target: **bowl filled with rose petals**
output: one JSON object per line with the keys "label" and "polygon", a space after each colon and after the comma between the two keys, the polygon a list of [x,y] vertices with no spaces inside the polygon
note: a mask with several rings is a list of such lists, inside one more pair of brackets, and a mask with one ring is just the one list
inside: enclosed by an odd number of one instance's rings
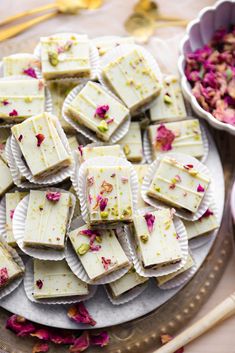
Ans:
{"label": "bowl filled with rose petals", "polygon": [[198,18],[194,20],[189,24],[181,45],[181,54],[179,60],[179,68],[181,75],[181,82],[184,95],[190,102],[194,111],[200,116],[208,121],[213,126],[218,129],[227,131],[235,135],[235,1],[219,1],[212,7],[207,7],[200,12]]}

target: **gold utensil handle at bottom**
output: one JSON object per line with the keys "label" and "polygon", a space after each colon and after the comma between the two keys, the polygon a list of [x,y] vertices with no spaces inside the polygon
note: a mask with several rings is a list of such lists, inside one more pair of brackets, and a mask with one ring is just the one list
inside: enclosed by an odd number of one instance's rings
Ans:
{"label": "gold utensil handle at bottom", "polygon": [[206,332],[217,324],[231,316],[235,313],[235,292],[218,305],[201,319],[194,324],[190,327],[174,338],[168,343],[164,345],[159,349],[152,353],[173,353],[178,349],[192,341],[201,335]]}
{"label": "gold utensil handle at bottom", "polygon": [[41,22],[51,18],[57,15],[59,13],[57,11],[35,18],[24,23],[10,27],[10,28],[2,30],[0,30],[0,42],[12,37],[37,24]]}

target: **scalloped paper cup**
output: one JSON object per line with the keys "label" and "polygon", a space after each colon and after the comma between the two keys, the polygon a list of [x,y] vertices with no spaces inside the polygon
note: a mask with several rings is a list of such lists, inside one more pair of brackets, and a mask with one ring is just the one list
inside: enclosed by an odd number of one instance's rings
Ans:
{"label": "scalloped paper cup", "polygon": [[52,298],[38,299],[34,298],[33,294],[34,286],[34,277],[33,264],[33,260],[31,259],[30,258],[26,265],[26,270],[24,280],[24,287],[26,295],[30,301],[39,304],[55,305],[70,304],[88,300],[92,298],[95,295],[97,288],[96,286],[89,286],[89,293],[88,295],[78,296],[72,296],[56,298]]}
{"label": "scalloped paper cup", "polygon": [[[7,286],[0,289],[0,299],[1,299],[13,292],[14,290],[18,288],[23,279],[23,276],[17,278],[11,282]],[[25,269],[24,264],[21,258],[16,251],[12,247],[8,246],[1,234],[0,236],[0,241],[3,242],[4,245],[11,255],[14,260],[23,270]]]}
{"label": "scalloped paper cup", "polygon": [[[79,169],[78,173],[74,173],[71,179],[73,183],[74,188],[79,197],[80,203],[81,213],[83,218],[86,223],[89,223],[89,211],[87,205],[86,188],[87,190],[87,178],[86,171],[89,166],[100,166],[98,167],[107,166],[125,166],[130,167],[130,183],[132,198],[133,206],[133,210],[137,210],[138,194],[138,180],[136,172],[133,166],[130,162],[123,158],[118,158],[110,156],[106,156],[104,157],[98,157],[89,159],[82,164]],[[112,224],[99,224],[99,228],[106,227],[104,228],[110,227],[108,228],[114,227],[114,224],[110,225]],[[116,222],[119,224],[122,222]]]}
{"label": "scalloped paper cup", "polygon": [[[144,277],[156,277],[166,275],[176,271],[182,268],[186,263],[188,255],[188,242],[186,230],[182,222],[179,218],[174,216],[173,220],[176,231],[179,237],[180,249],[181,249],[182,257],[181,261],[177,263],[163,266],[163,267],[156,269],[145,269],[143,266],[140,255],[137,250],[137,244],[134,235],[132,235],[129,226],[124,226],[125,233],[127,237],[133,262],[136,272],[140,275]],[[141,212],[145,212],[149,210],[149,208],[141,209]]]}
{"label": "scalloped paper cup", "polygon": [[[93,131],[77,122],[70,117],[69,116],[66,112],[66,110],[68,107],[78,94],[85,85],[85,83],[84,83],[75,87],[68,95],[63,103],[62,112],[64,120],[69,124],[75,129],[86,137],[95,142],[102,142]],[[132,119],[128,115],[128,119],[121,124],[118,128],[112,135],[110,139],[107,143],[114,144],[116,143],[124,137],[127,133],[129,129],[130,125],[130,120]],[[103,89],[117,101],[122,103],[119,98],[114,95],[110,90],[108,90],[106,86],[103,86],[97,83],[97,85],[102,86]]]}
{"label": "scalloped paper cup", "polygon": [[109,292],[108,288],[105,285],[105,290],[108,298],[113,305],[122,305],[127,303],[133,300],[143,293],[147,288],[148,286],[148,282],[146,282],[136,287],[125,293],[119,297],[115,298],[113,298]]}
{"label": "scalloped paper cup", "polygon": [[1,199],[0,204],[0,236],[2,236],[6,242],[7,235],[6,232],[6,203],[5,196]]}
{"label": "scalloped paper cup", "polygon": [[[65,258],[69,266],[72,271],[78,278],[87,283],[91,285],[98,285],[110,283],[118,279],[128,272],[130,266],[121,269],[113,272],[99,279],[95,280],[91,280],[88,276],[79,258],[75,252],[71,243],[69,239],[68,239],[66,248],[65,253]],[[124,235],[122,228],[118,228],[120,229],[116,229],[118,239],[122,247],[130,262],[131,262],[131,256],[128,245],[126,237]],[[71,230],[81,226],[85,224],[81,216],[73,221],[71,228]]]}
{"label": "scalloped paper cup", "polygon": [[[150,52],[141,46],[134,44],[122,44],[112,49],[107,53],[100,59],[100,65],[98,73],[98,79],[100,83],[104,86],[106,86],[109,90],[111,89],[107,84],[104,79],[102,73],[103,68],[118,58],[127,54],[133,50],[135,49],[139,51],[143,56],[152,70],[156,75],[159,81],[160,86],[162,82],[162,74],[159,67],[157,62]],[[137,115],[145,111],[150,108],[153,104],[154,106],[154,101],[157,97],[154,97],[151,102],[148,103],[139,109],[133,112],[132,115]]]}
{"label": "scalloped paper cup", "polygon": [[[14,213],[13,222],[13,233],[16,240],[17,244],[22,251],[26,254],[34,258],[42,260],[55,260],[53,261],[63,260],[65,256],[65,250],[44,249],[29,247],[24,246],[23,241],[24,237],[25,225],[29,200],[30,195],[26,195],[20,202],[17,206]],[[75,207],[76,200],[74,195],[68,191],[56,188],[47,188],[51,191],[59,191],[69,193],[71,197],[73,205],[70,211],[70,215],[67,226],[66,234],[70,227]],[[65,239],[66,242],[66,236]]]}
{"label": "scalloped paper cup", "polygon": [[[194,221],[199,219],[205,212],[209,206],[210,203],[213,198],[212,180],[209,169],[203,164],[195,158],[191,156],[181,153],[170,153],[166,156],[174,159],[183,164],[193,164],[198,171],[210,179],[211,181],[205,194],[198,209],[194,214],[190,214],[190,213],[181,209],[177,209],[175,214],[179,217],[190,221]],[[147,195],[147,191],[148,191],[154,176],[158,168],[161,159],[165,157],[165,155],[161,155],[150,165],[146,175],[143,181],[141,192],[143,198],[146,203],[154,207],[161,208],[167,208],[171,207],[164,202],[156,199]]]}
{"label": "scalloped paper cup", "polygon": [[[147,161],[147,163],[151,164],[154,160],[152,154],[152,149],[150,141],[148,135],[148,131],[146,130],[144,131],[143,140],[143,145],[144,155]],[[197,159],[201,161],[204,164],[208,156],[209,150],[209,144],[207,136],[206,128],[200,124],[202,139],[204,151],[204,155],[202,157],[198,158]],[[166,155],[169,153],[175,153],[170,151],[168,152],[160,152],[159,150],[159,155]]]}
{"label": "scalloped paper cup", "polygon": [[[22,175],[29,181],[34,184],[41,185],[50,185],[57,184],[61,182],[70,177],[70,175],[72,171],[73,165],[73,160],[72,163],[69,167],[64,168],[60,170],[56,173],[43,178],[38,179],[33,176],[30,170],[22,158],[22,153],[18,144],[14,136],[12,134],[11,143],[11,148],[13,156],[14,159],[17,167]],[[59,135],[68,153],[71,155],[71,152],[69,144],[66,136],[58,120],[56,122],[56,128]]]}
{"label": "scalloped paper cup", "polygon": [[181,54],[178,60],[178,66],[181,76],[181,84],[184,95],[189,102],[190,102],[193,109],[198,115],[208,121],[210,125],[218,129],[227,131],[233,135],[235,135],[235,126],[221,122],[215,118],[212,114],[206,111],[201,107],[192,93],[192,88],[186,77],[184,72],[185,62],[185,58],[187,54],[192,52],[197,49],[202,47],[210,41],[215,31],[221,27],[228,28],[230,25],[235,24],[235,4],[234,0],[228,1],[217,1],[215,5],[210,7],[206,7],[201,10],[196,18],[187,25],[186,33],[181,42],[180,50]]}
{"label": "scalloped paper cup", "polygon": [[[87,77],[88,80],[95,80],[98,74],[99,68],[99,54],[97,49],[95,45],[90,40],[90,57],[91,69],[91,73],[90,77]],[[40,61],[41,59],[41,46],[40,41],[35,48],[34,50],[34,54]],[[77,35],[77,33],[56,33],[51,35],[51,36],[56,35],[60,35],[62,36],[70,34],[73,35]],[[60,78],[61,80],[64,78]]]}

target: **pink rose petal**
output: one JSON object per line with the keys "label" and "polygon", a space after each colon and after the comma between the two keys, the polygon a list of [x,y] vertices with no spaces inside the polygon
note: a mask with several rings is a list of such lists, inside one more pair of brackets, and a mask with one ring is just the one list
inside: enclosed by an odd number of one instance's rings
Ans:
{"label": "pink rose petal", "polygon": [[50,340],[50,333],[48,329],[39,329],[34,332],[30,334],[30,336],[35,337],[41,340],[48,341]]}
{"label": "pink rose petal", "polygon": [[40,279],[36,281],[36,286],[40,289],[42,289],[43,285],[42,279],[41,281]]}
{"label": "pink rose petal", "polygon": [[9,113],[9,116],[18,116],[18,112],[14,109]]}
{"label": "pink rose petal", "polygon": [[154,215],[150,213],[146,213],[144,216],[145,219],[147,224],[148,229],[150,233],[153,231],[154,221],[155,223],[155,217]]}
{"label": "pink rose petal", "polygon": [[69,347],[69,351],[72,353],[79,353],[85,351],[88,347],[89,349],[90,343],[90,337],[88,332],[86,331],[84,331],[81,336],[76,339],[73,345]]}
{"label": "pink rose petal", "polygon": [[107,331],[103,331],[96,335],[91,335],[90,340],[91,345],[94,346],[104,347],[104,346],[108,345],[110,339],[109,335]]}
{"label": "pink rose petal", "polygon": [[172,149],[172,144],[175,138],[175,134],[170,130],[166,128],[164,124],[162,124],[157,128],[156,139],[156,147],[162,151],[168,151]]}
{"label": "pink rose petal", "polygon": [[30,67],[27,69],[23,70],[23,73],[31,77],[36,79],[37,77],[36,73],[34,68]]}
{"label": "pink rose petal", "polygon": [[37,140],[37,147],[41,147],[40,146],[44,140],[45,138],[45,136],[44,135],[40,133],[41,134],[38,134],[35,136]]}
{"label": "pink rose petal", "polygon": [[200,183],[197,188],[197,192],[203,192],[206,190],[204,188]]}
{"label": "pink rose petal", "polygon": [[108,112],[109,108],[109,106],[107,105],[101,105],[103,106],[99,106],[96,108],[94,116],[103,119],[106,117],[106,113]]}
{"label": "pink rose petal", "polygon": [[100,211],[104,211],[108,203],[108,198],[102,198],[100,201],[99,206],[100,204]]}
{"label": "pink rose petal", "polygon": [[80,302],[71,307],[70,308],[67,313],[69,318],[78,323],[82,323],[87,324],[91,326],[95,326],[96,325],[96,321],[92,318],[85,306],[83,302]]}
{"label": "pink rose petal", "polygon": [[6,323],[6,328],[9,329],[17,334],[17,336],[22,337],[26,336],[32,333],[36,330],[36,327],[30,322],[24,318],[20,316],[16,315],[13,315],[9,317]]}
{"label": "pink rose petal", "polygon": [[36,353],[47,352],[49,349],[49,345],[46,343],[37,343],[33,346],[32,351],[32,353]]}
{"label": "pink rose petal", "polygon": [[14,211],[16,210],[13,209],[11,210],[10,211],[10,219],[12,220],[14,215]]}
{"label": "pink rose petal", "polygon": [[9,280],[9,276],[8,271],[6,267],[2,267],[0,270],[0,288],[5,285],[8,281]]}
{"label": "pink rose petal", "polygon": [[18,141],[21,142],[23,138],[23,135],[21,133],[19,137],[18,136]]}
{"label": "pink rose petal", "polygon": [[61,196],[61,192],[47,192],[46,197],[48,201],[52,201],[55,202],[59,201]]}

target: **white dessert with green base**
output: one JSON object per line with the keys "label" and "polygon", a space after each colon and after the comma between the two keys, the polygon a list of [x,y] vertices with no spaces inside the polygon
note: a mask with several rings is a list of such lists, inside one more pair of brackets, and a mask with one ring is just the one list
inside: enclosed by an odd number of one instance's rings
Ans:
{"label": "white dessert with green base", "polygon": [[3,63],[3,73],[4,77],[10,76],[23,75],[28,76],[33,78],[37,78],[37,75],[35,69],[36,67],[39,68],[40,63],[34,55],[27,53],[18,53],[20,54],[16,54],[5,57],[2,59]]}
{"label": "white dessert with green base", "polygon": [[27,79],[17,80],[13,79],[11,80],[0,80],[0,119],[1,119],[8,123],[12,123],[19,122],[28,118],[35,115],[42,113],[44,110],[45,100],[45,96],[44,81],[36,79]]}
{"label": "white dessert with green base", "polygon": [[0,176],[1,174],[0,181],[0,196],[4,195],[5,192],[10,189],[13,185],[13,181],[11,173],[9,168],[5,162],[0,158]]}
{"label": "white dessert with green base", "polygon": [[179,262],[181,261],[182,255],[180,245],[170,209],[161,209],[163,210],[158,210],[141,215],[136,215],[133,217],[134,227],[134,233],[138,246],[138,251],[142,260],[143,267],[147,269],[152,269]]}
{"label": "white dessert with green base", "polygon": [[111,156],[119,158],[123,157],[123,154],[120,145],[110,145],[104,146],[106,145],[102,146],[80,146],[80,150],[78,153],[80,162],[83,162],[91,158],[109,156]]}
{"label": "white dessert with green base", "polygon": [[132,122],[131,121],[129,130],[127,134],[120,140],[118,142],[121,146],[126,157],[129,161],[137,163],[142,161],[143,156],[142,143],[140,125],[138,122]]}
{"label": "white dessert with green base", "polygon": [[135,49],[124,55],[119,57],[103,68],[102,73],[103,77],[107,84],[122,100],[130,110],[132,113],[155,99],[160,92],[161,87],[158,79],[149,64],[140,51]]}
{"label": "white dessert with green base", "polygon": [[51,79],[73,77],[80,77],[89,76],[91,72],[90,51],[90,44],[87,35],[65,34],[59,34],[46,37],[41,37],[40,42],[41,48],[41,54],[42,74],[45,79]]}
{"label": "white dessert with green base", "polygon": [[81,262],[89,278],[93,281],[100,279],[109,274],[118,270],[126,267],[130,265],[127,257],[119,242],[115,232],[116,231],[111,229],[107,230],[106,229],[92,230],[92,228],[85,225],[74,230],[69,233],[69,237],[73,247]]}
{"label": "white dessert with green base", "polygon": [[33,295],[35,299],[57,298],[61,297],[82,296],[88,295],[89,292],[88,285],[75,276],[68,266],[65,260],[59,261],[45,261],[34,259],[34,284]]}
{"label": "white dessert with green base", "polygon": [[155,101],[153,106],[150,109],[150,117],[151,121],[155,122],[159,122],[163,121],[168,122],[172,121],[185,119],[187,117],[187,113],[185,107],[184,101],[180,84],[177,77],[173,76],[166,76],[163,80],[163,87],[158,97]]}
{"label": "white dessert with green base", "polygon": [[121,103],[110,94],[99,84],[89,81],[82,89],[68,106],[66,110],[66,114],[77,123],[83,125],[95,133],[100,140],[105,141],[109,141],[111,137],[120,126],[120,125],[126,121],[129,115],[129,110]]}
{"label": "white dessert with green base", "polygon": [[24,270],[15,262],[12,256],[3,243],[3,242],[0,241],[0,289],[1,289],[6,286],[15,279],[19,277],[23,274]]}
{"label": "white dessert with green base", "polygon": [[[46,248],[51,248],[57,250],[63,250],[64,246],[66,233],[70,215],[72,204],[72,202],[70,194],[66,192],[42,191],[36,190],[31,190],[30,193],[25,226],[23,243],[25,247]],[[54,194],[55,199],[52,198]]]}
{"label": "white dessert with green base", "polygon": [[29,169],[34,177],[41,178],[55,173],[71,165],[72,161],[71,156],[65,148],[62,140],[56,128],[57,118],[47,113],[43,113],[43,114],[35,116],[11,128],[12,132],[20,148]]}
{"label": "white dessert with green base", "polygon": [[205,235],[219,227],[218,221],[214,212],[212,208],[208,208],[204,214],[197,220],[193,222],[191,222],[184,220],[184,224],[187,232],[188,239],[192,239],[202,235]]}
{"label": "white dessert with green base", "polygon": [[126,166],[103,166],[99,167],[87,167],[87,188],[86,192],[87,196],[87,206],[89,214],[89,223],[94,224],[116,222],[121,221],[128,222],[132,221],[133,213],[133,206],[131,188],[130,184],[131,180],[131,172],[130,167]]}
{"label": "white dessert with green base", "polygon": [[200,205],[210,183],[210,178],[209,178],[201,173],[191,164],[183,164],[172,158],[165,156],[160,162],[147,193],[151,197],[155,198],[164,202],[169,205],[177,208],[186,210],[192,213],[196,213]]}

